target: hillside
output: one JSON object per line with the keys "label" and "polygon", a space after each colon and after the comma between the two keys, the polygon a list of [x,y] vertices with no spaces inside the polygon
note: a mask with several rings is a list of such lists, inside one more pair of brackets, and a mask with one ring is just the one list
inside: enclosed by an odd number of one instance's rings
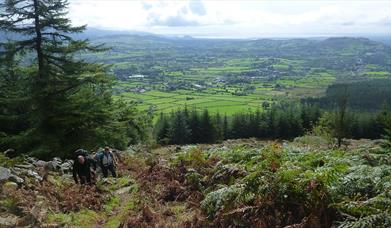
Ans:
{"label": "hillside", "polygon": [[[228,141],[213,145],[192,145],[181,147],[164,147],[149,151],[147,147],[134,147],[127,151],[117,153],[120,160],[118,179],[104,179],[98,178],[96,187],[82,187],[74,185],[69,174],[69,161],[62,162],[58,159],[48,162],[20,158],[8,159],[1,154],[0,165],[8,168],[1,168],[0,225],[10,226],[71,227],[210,227],[234,225],[236,227],[366,227],[386,227],[391,225],[390,197],[389,193],[391,168],[389,157],[379,146],[380,141],[360,140],[349,140],[344,149],[331,149],[323,139],[311,136],[306,136],[293,141],[280,143],[267,141],[245,140]],[[43,174],[41,167],[51,167],[49,173]],[[11,175],[4,170],[11,170]],[[12,176],[15,172],[19,177]]]}
{"label": "hillside", "polygon": [[346,37],[322,39],[268,39],[248,40],[173,38],[146,34],[142,35],[114,35],[92,39],[95,44],[103,43],[112,49],[105,53],[83,55],[87,60],[112,64],[111,70],[118,80],[115,90],[118,95],[137,102],[141,109],[169,112],[176,107],[182,105],[194,106],[199,109],[207,108],[212,112],[232,114],[243,111],[261,109],[264,102],[272,103],[277,102],[281,99],[296,99],[322,96],[328,86],[334,83],[390,78],[391,48],[383,43],[363,38],[352,38]]}

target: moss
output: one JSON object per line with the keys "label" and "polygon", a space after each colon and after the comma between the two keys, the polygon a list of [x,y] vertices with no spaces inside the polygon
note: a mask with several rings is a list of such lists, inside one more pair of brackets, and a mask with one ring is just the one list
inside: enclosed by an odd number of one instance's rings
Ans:
{"label": "moss", "polygon": [[108,192],[113,192],[119,189],[124,187],[129,186],[133,183],[135,183],[135,180],[129,176],[122,176],[124,177],[119,177],[114,179],[112,178],[106,178],[99,181],[98,180],[97,187],[103,191]]}
{"label": "moss", "polygon": [[66,213],[68,214],[62,213],[53,213],[49,214],[48,219],[49,222],[59,223],[61,225],[65,225],[71,227],[91,227],[99,221],[101,216],[96,212],[92,210],[84,209],[78,212]]}
{"label": "moss", "polygon": [[5,198],[7,199],[0,200],[0,210],[1,208],[11,213],[18,216],[23,214],[23,210],[19,207],[18,208],[18,203],[15,199],[11,198]]}
{"label": "moss", "polygon": [[106,228],[116,228],[120,226],[122,219],[123,221],[123,216],[121,214],[110,218],[106,223],[104,226]]}
{"label": "moss", "polygon": [[104,206],[104,210],[108,213],[110,213],[115,208],[119,206],[121,202],[120,202],[121,200],[119,196],[115,196],[111,198]]}
{"label": "moss", "polygon": [[23,163],[24,159],[23,157],[9,158],[4,155],[5,154],[0,154],[0,166],[7,167],[7,168],[15,166],[16,164],[20,164]]}
{"label": "moss", "polygon": [[117,184],[118,182],[119,187],[123,187],[128,186],[132,183],[132,179],[130,177],[126,176],[124,177],[122,177],[117,179]]}

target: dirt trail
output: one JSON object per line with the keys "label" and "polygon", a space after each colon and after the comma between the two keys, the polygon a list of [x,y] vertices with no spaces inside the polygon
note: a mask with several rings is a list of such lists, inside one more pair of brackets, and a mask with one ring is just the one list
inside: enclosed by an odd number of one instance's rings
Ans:
{"label": "dirt trail", "polygon": [[122,187],[115,190],[114,197],[119,197],[119,203],[114,207],[112,211],[106,211],[103,217],[96,225],[96,227],[116,227],[124,225],[125,227],[135,225],[153,227],[181,227],[189,221],[198,213],[193,206],[184,200],[178,200],[178,196],[185,192],[186,188],[178,180],[179,172],[169,167],[169,158],[171,150],[167,148],[162,149],[154,150],[150,156],[142,158],[138,157],[133,160],[123,162],[119,165],[118,170],[122,177],[131,179],[133,183],[129,186]]}

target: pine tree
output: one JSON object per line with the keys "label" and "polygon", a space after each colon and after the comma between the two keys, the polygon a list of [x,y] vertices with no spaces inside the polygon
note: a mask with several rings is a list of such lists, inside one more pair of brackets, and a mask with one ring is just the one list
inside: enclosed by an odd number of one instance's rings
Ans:
{"label": "pine tree", "polygon": [[170,143],[173,144],[178,144],[180,145],[185,144],[190,142],[191,138],[191,130],[189,127],[184,113],[180,111],[178,111],[174,113],[172,120],[171,126],[169,132]]}
{"label": "pine tree", "polygon": [[0,58],[0,148],[4,149],[9,148],[15,148],[25,140],[22,133],[28,129],[29,123],[26,118],[30,105],[30,99],[28,95],[28,79],[25,72],[18,66],[18,62],[13,55],[9,54],[14,46],[10,44],[4,46],[4,49],[7,50],[6,54]]}
{"label": "pine tree", "polygon": [[212,121],[211,117],[208,112],[206,108],[203,112],[200,123],[201,125],[201,127],[202,133],[200,142],[205,143],[214,143],[216,139],[216,128]]}
{"label": "pine tree", "polygon": [[381,135],[385,134],[385,129],[391,129],[391,112],[387,104],[385,102],[382,106],[381,110],[379,112],[376,117],[376,125],[379,135]]}
{"label": "pine tree", "polygon": [[[20,39],[8,42],[15,48],[7,50],[7,55],[15,56],[27,53],[35,58],[31,65],[35,70],[29,74],[29,88],[31,99],[31,110],[29,110],[29,128],[26,132],[26,141],[34,141],[34,148],[29,148],[39,155],[44,155],[49,153],[68,152],[80,147],[89,148],[100,139],[110,134],[112,128],[119,124],[121,114],[114,110],[111,88],[112,78],[105,73],[107,69],[104,65],[88,63],[82,60],[76,60],[74,56],[85,51],[102,51],[99,47],[91,46],[87,40],[73,40],[72,34],[84,31],[85,26],[74,27],[66,16],[68,4],[67,0],[4,0],[0,5],[0,29],[20,35]],[[125,140],[126,136],[120,135],[121,140]]]}
{"label": "pine tree", "polygon": [[199,113],[198,113],[195,108],[194,110],[192,110],[189,122],[189,127],[191,131],[191,142],[194,143],[200,143],[201,141],[202,136],[203,132],[202,132],[200,120]]}
{"label": "pine tree", "polygon": [[386,153],[390,154],[391,152],[391,129],[386,129],[385,132],[384,136],[383,136],[385,140],[385,141],[382,145],[382,147]]}
{"label": "pine tree", "polygon": [[347,85],[343,85],[344,89],[343,94],[341,94],[338,98],[337,104],[338,106],[336,112],[335,111],[334,128],[333,134],[337,139],[337,146],[340,147],[344,138],[348,135],[347,116],[348,94],[348,90]]}
{"label": "pine tree", "polygon": [[170,125],[168,120],[166,116],[162,113],[161,113],[156,125],[155,128],[157,128],[156,136],[157,142],[163,145],[165,145],[169,143],[169,133]]}
{"label": "pine tree", "polygon": [[224,138],[223,125],[223,121],[220,114],[221,113],[217,113],[215,116],[214,120],[214,124],[216,127],[216,140],[223,140]]}
{"label": "pine tree", "polygon": [[229,127],[228,118],[226,114],[224,115],[223,126],[223,139],[228,139],[230,136],[230,134],[231,136]]}

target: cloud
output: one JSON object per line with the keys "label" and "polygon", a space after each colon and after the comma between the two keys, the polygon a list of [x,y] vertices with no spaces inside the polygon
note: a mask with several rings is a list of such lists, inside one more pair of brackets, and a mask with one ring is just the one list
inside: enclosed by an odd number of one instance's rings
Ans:
{"label": "cloud", "polygon": [[377,24],[383,26],[391,26],[391,16],[386,15],[386,16],[383,17],[378,19],[378,20],[373,22],[373,24]]}
{"label": "cloud", "polygon": [[162,18],[158,15],[154,14],[150,14],[148,18],[148,25],[153,26],[158,26],[177,27],[183,27],[194,26],[198,26],[201,24],[200,23],[194,20],[188,19],[183,16],[185,15],[180,14],[174,15],[176,16],[171,16],[164,18]]}
{"label": "cloud", "polygon": [[356,24],[352,21],[345,21],[347,22],[343,22],[339,25],[346,26],[353,26]]}
{"label": "cloud", "polygon": [[362,0],[358,1],[348,0],[333,1],[329,0],[310,1],[306,0],[295,0],[267,1],[263,0],[241,1],[222,0],[216,1],[194,0],[83,0],[70,0],[70,16],[76,25],[85,24],[94,27],[99,27],[111,29],[124,29],[153,32],[153,33],[166,34],[214,36],[222,36],[227,37],[234,36],[253,37],[267,35],[276,36],[280,34],[296,34],[304,36],[311,34],[378,33],[389,33],[391,22],[391,1],[371,0]]}
{"label": "cloud", "polygon": [[196,15],[203,16],[207,14],[206,9],[202,2],[199,0],[190,0],[189,4],[189,8],[192,13]]}
{"label": "cloud", "polygon": [[143,9],[148,10],[149,10],[154,6],[150,4],[144,2],[143,5]]}

